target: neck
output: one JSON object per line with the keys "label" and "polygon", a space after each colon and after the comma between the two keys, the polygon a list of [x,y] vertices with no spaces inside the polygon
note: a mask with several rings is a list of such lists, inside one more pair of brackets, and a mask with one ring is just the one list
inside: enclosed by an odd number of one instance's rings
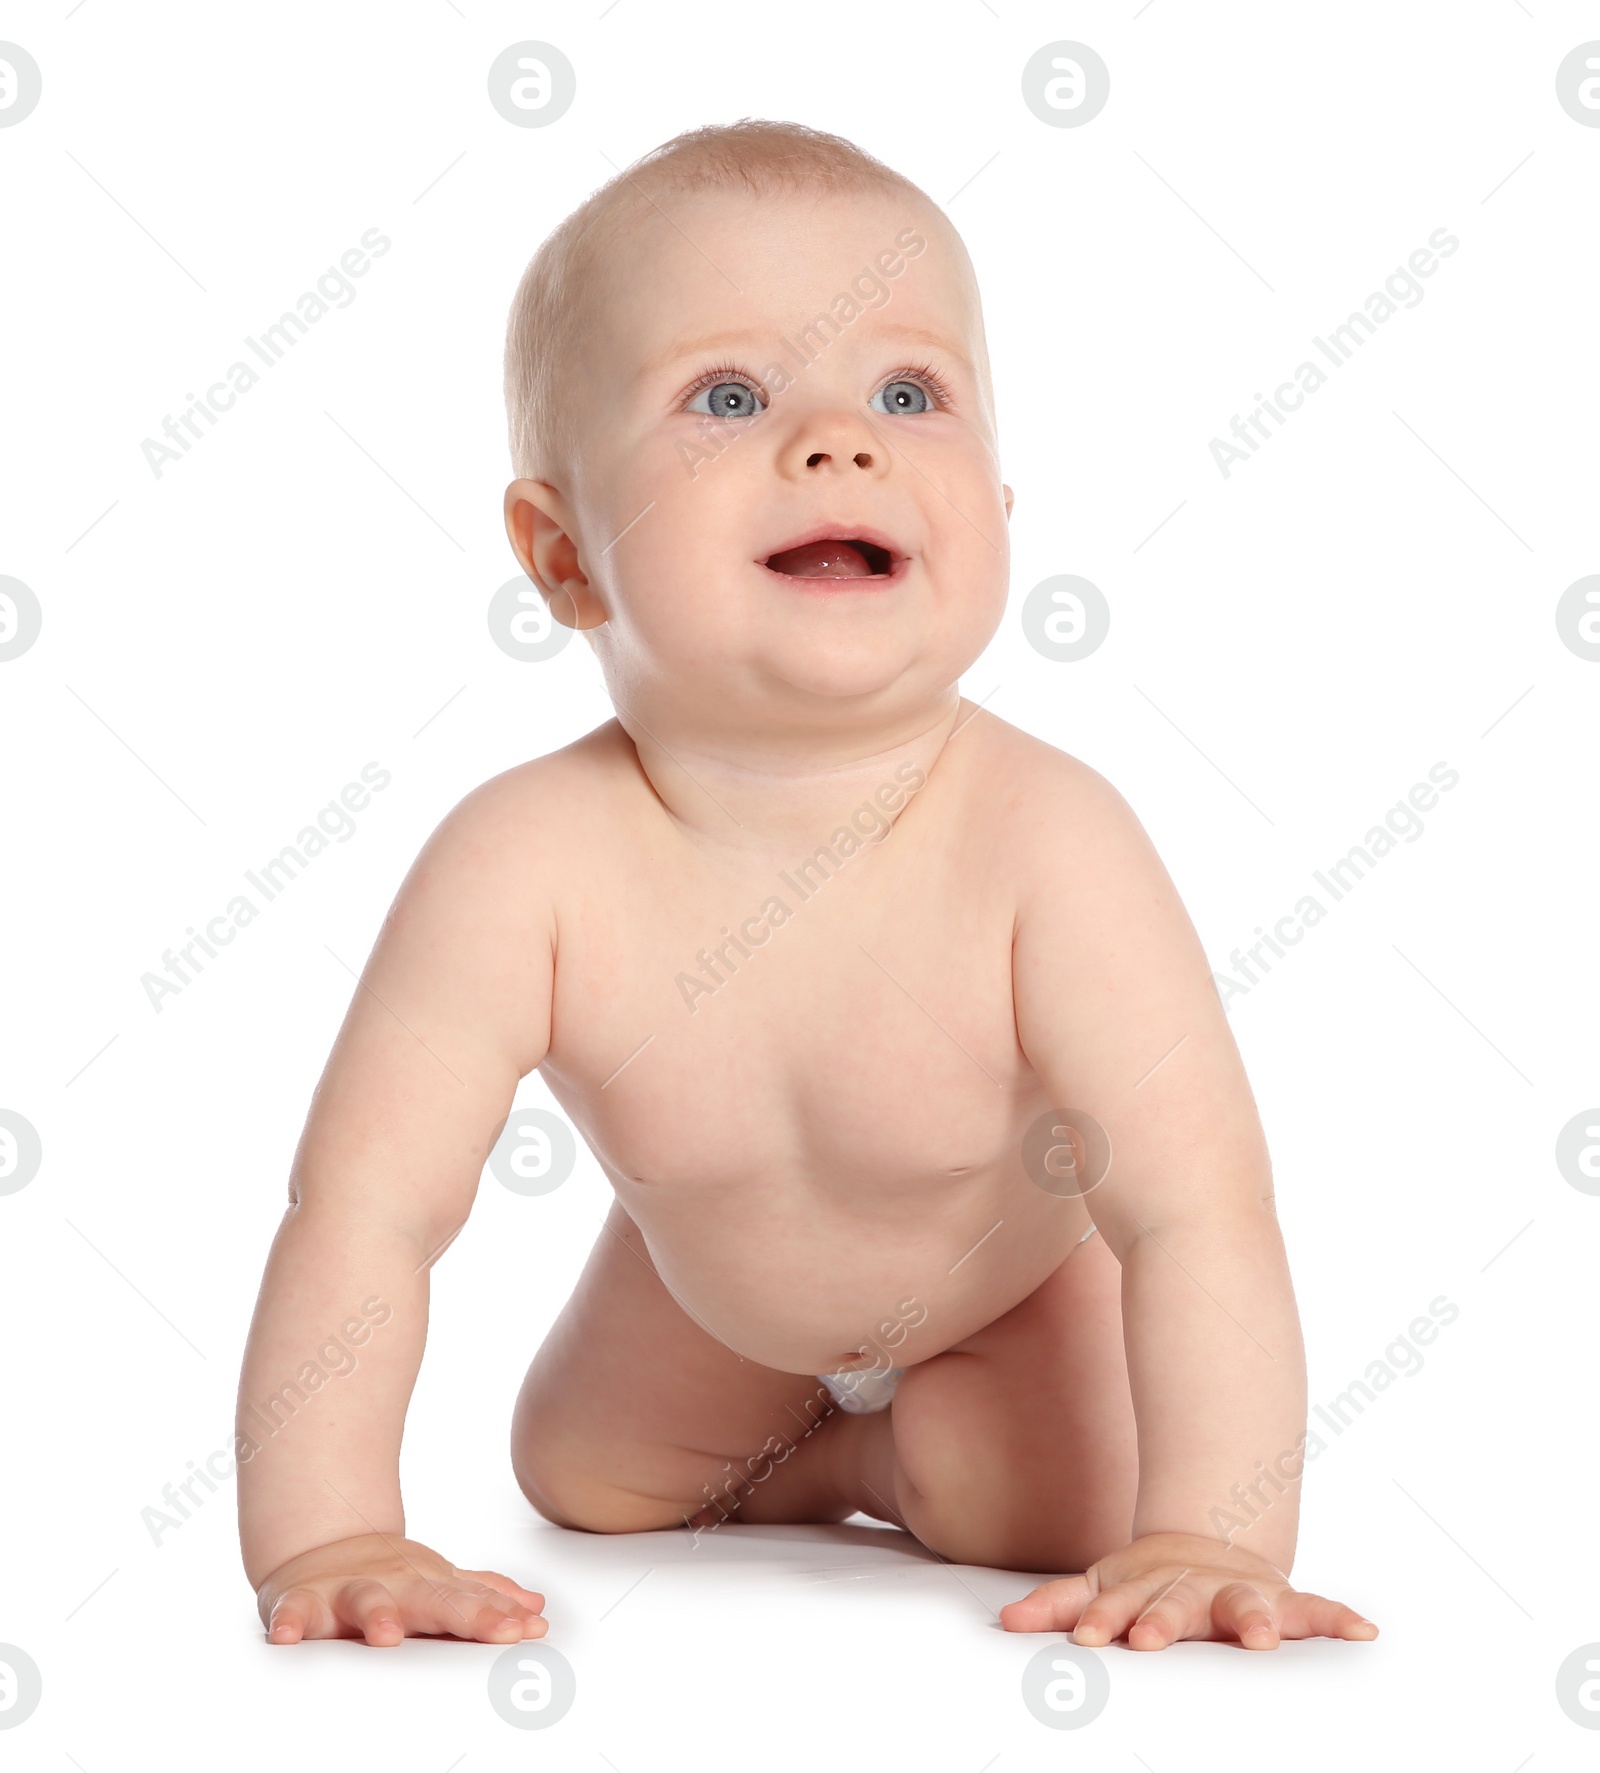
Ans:
{"label": "neck", "polygon": [[[632,741],[643,772],[669,816],[694,838],[717,847],[764,856],[814,848],[868,805],[884,825],[892,824],[933,770],[946,745],[976,710],[953,686],[935,705],[918,707],[873,728],[842,733],[786,734],[714,731],[669,709],[617,703],[617,720]],[[859,835],[871,835],[871,821],[862,816],[854,827]]]}

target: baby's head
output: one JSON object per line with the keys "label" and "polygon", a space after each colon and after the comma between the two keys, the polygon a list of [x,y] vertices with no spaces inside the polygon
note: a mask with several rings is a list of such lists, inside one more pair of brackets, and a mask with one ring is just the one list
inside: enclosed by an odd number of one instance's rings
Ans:
{"label": "baby's head", "polygon": [[601,188],[550,234],[527,269],[513,304],[506,355],[506,391],[514,472],[505,512],[514,551],[560,621],[588,632],[623,718],[691,718],[707,737],[893,727],[953,699],[953,685],[995,632],[1006,600],[1010,492],[1000,483],[991,386],[976,280],[961,240],[939,209],[910,182],[841,138],[788,124],[749,121],[678,136]]}

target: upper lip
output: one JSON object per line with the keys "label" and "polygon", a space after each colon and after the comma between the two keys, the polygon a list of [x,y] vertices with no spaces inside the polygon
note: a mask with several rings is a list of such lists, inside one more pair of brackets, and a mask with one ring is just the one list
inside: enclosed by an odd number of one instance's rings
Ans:
{"label": "upper lip", "polygon": [[825,522],[814,526],[767,550],[757,563],[765,565],[776,555],[815,543],[824,541],[863,542],[884,552],[888,557],[886,571],[892,572],[907,556],[884,532],[872,526],[847,522]]}

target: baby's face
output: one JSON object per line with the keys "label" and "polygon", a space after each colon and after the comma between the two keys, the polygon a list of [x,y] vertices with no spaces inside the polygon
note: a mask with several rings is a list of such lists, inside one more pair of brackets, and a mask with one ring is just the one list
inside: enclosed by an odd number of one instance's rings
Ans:
{"label": "baby's face", "polygon": [[578,455],[560,503],[581,571],[606,617],[591,635],[623,706],[636,685],[715,726],[825,726],[852,709],[894,718],[939,701],[987,643],[1002,616],[1007,588],[1009,491],[1000,483],[977,291],[960,241],[936,210],[912,195],[755,197],[719,193],[667,200],[614,248],[591,303],[570,393],[579,404]]}

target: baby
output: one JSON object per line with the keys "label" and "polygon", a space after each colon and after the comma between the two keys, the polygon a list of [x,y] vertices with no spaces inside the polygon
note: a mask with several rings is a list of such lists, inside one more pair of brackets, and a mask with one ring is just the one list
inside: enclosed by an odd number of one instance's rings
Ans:
{"label": "baby", "polygon": [[[1002,1609],[1004,1627],[1148,1649],[1204,1637],[1270,1650],[1286,1637],[1374,1638],[1373,1623],[1290,1582],[1306,1434],[1304,1358],[1261,1125],[1199,941],[1139,821],[1104,777],[961,697],[957,686],[1004,616],[1012,491],[1001,483],[990,377],[975,273],[949,220],[916,186],[838,136],[751,120],[680,135],[593,194],[538,250],[514,299],[506,381],[515,474],[504,503],[512,550],[559,623],[584,632],[601,665],[617,718],[469,793],[430,837],[389,912],[311,1105],[243,1364],[239,1429],[241,1543],[270,1642],[436,1633],[502,1644],[544,1634],[543,1597],[501,1572],[464,1570],[406,1534],[397,1468],[404,1416],[425,1343],[431,1264],[461,1229],[521,1078],[537,1068],[595,1154],[616,1196],[574,1293],[532,1361],[512,1419],[512,1468],[532,1507],[554,1524],[606,1533],[876,1517],[952,1561],[1057,1575]],[[341,1321],[363,1355],[326,1401],[283,1381]]]}

